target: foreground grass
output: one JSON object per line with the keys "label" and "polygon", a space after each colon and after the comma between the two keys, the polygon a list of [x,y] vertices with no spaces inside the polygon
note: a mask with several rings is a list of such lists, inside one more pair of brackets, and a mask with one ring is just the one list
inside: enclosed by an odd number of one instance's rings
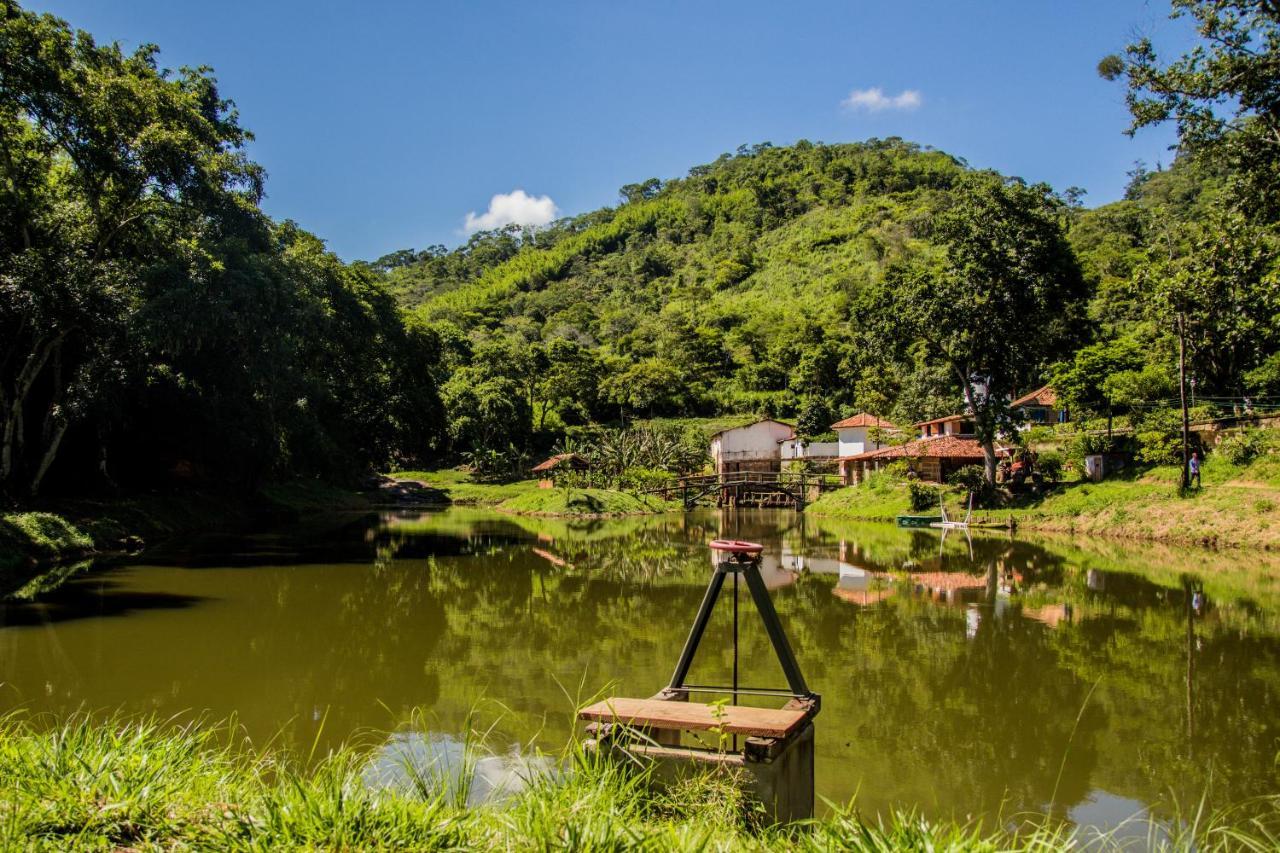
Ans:
{"label": "foreground grass", "polygon": [[[1010,508],[974,512],[974,522],[1004,525],[1013,520],[1020,528],[1200,545],[1280,549],[1280,454],[1271,452],[1246,465],[1238,466],[1212,455],[1203,467],[1203,488],[1184,494],[1179,491],[1180,466],[1161,466],[1133,476],[1112,478],[1099,483],[1068,483],[1055,488],[1042,498],[1028,499]],[[881,476],[863,485],[827,493],[809,506],[811,512],[836,517],[866,520],[892,520],[897,514],[911,512],[906,484]],[[948,511],[963,515],[962,500],[957,490],[947,490]]]}
{"label": "foreground grass", "polygon": [[[906,812],[867,822],[851,809],[837,809],[827,818],[788,827],[762,827],[759,813],[743,800],[731,778],[721,774],[695,776],[672,788],[658,789],[642,770],[570,748],[561,759],[562,772],[531,781],[526,790],[489,805],[467,807],[465,786],[420,766],[407,774],[408,784],[375,790],[362,782],[366,759],[355,749],[343,749],[307,766],[287,754],[250,748],[232,726],[165,725],[150,721],[91,721],[83,716],[54,725],[11,716],[0,721],[0,845],[5,849],[65,850],[136,849],[420,849],[875,850],[1008,850],[1061,849],[1089,844],[1093,850],[1119,849],[1121,841],[1055,824],[1021,822],[1017,835],[1009,827],[927,820]],[[1168,830],[1152,829],[1148,840],[1172,850],[1276,849],[1280,803],[1270,798],[1250,804],[1249,813],[1192,814]]]}
{"label": "foreground grass", "polygon": [[540,488],[536,479],[502,483],[477,482],[468,472],[453,469],[434,471],[396,471],[389,474],[394,479],[414,482],[440,493],[441,502],[460,505],[491,506],[504,511],[520,514],[563,516],[592,516],[625,515],[661,512],[679,508],[679,504],[666,502],[656,498],[617,490],[589,488]]}

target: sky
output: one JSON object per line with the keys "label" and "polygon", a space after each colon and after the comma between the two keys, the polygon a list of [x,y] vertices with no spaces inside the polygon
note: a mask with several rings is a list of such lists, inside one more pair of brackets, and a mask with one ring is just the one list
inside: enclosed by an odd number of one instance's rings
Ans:
{"label": "sky", "polygon": [[952,153],[973,165],[1064,188],[1083,187],[1089,207],[1120,198],[1134,162],[1169,163],[1173,130],[1159,127],[1128,138],[1122,85],[1099,78],[1096,63],[1141,33],[1172,57],[1191,43],[1187,24],[1167,20],[1168,0],[882,0],[878,2],[644,2],[457,2],[274,0],[26,0],[27,8],[55,13],[103,41],[159,44],[165,66],[209,65],[255,138],[249,154],[268,171],[266,213],[299,222],[346,260],[371,259],[397,249],[460,244],[472,231],[513,221],[536,224],[618,203],[618,187],[650,178],[672,179],[745,143],[849,142],[896,136]]}

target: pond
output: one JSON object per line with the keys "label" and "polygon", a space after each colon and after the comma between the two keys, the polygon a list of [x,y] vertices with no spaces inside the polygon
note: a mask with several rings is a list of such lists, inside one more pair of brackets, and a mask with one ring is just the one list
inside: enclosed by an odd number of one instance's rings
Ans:
{"label": "pond", "polygon": [[[667,683],[711,571],[710,538],[756,539],[766,546],[763,570],[807,681],[824,698],[817,724],[818,795],[839,803],[854,797],[864,814],[904,805],[936,816],[991,816],[1045,810],[1081,824],[1111,826],[1147,807],[1165,815],[1171,802],[1230,804],[1278,791],[1280,744],[1280,560],[1276,556],[989,534],[919,530],[833,521],[781,511],[705,513],[590,521],[519,517],[453,507],[439,512],[344,518],[341,523],[190,542],[123,565],[95,567],[32,602],[0,604],[0,707],[64,714],[81,709],[235,718],[258,743],[275,739],[307,751],[379,732],[460,742],[469,725],[493,726],[487,746],[501,756],[562,747],[573,728],[573,708],[600,694],[649,696]],[[784,686],[785,682],[743,590],[742,683]],[[694,683],[727,683],[731,662],[729,607],[718,610],[690,677]]]}

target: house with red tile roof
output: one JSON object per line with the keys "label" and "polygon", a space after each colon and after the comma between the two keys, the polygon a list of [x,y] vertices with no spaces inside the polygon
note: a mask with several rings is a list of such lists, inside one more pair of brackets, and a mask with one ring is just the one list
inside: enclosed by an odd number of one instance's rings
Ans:
{"label": "house with red tile roof", "polygon": [[1009,406],[1016,413],[1021,413],[1026,422],[1033,425],[1039,424],[1065,423],[1069,421],[1069,413],[1065,406],[1060,405],[1056,393],[1050,386],[1046,385],[1012,401]]}
{"label": "house with red tile roof", "polygon": [[839,468],[842,479],[848,485],[858,484],[870,473],[902,460],[922,480],[943,483],[951,473],[967,465],[982,464],[984,457],[981,445],[973,436],[934,435],[915,439],[904,444],[882,448],[839,459]]}
{"label": "house with red tile roof", "polygon": [[884,434],[897,431],[895,425],[880,417],[863,412],[832,424],[830,428],[837,433],[837,457],[846,457],[877,449],[884,445]]}

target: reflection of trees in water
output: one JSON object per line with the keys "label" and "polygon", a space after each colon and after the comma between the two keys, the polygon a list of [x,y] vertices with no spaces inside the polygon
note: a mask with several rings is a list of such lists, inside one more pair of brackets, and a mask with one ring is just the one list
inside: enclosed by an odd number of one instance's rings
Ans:
{"label": "reflection of trees in water", "polygon": [[[464,697],[484,693],[514,706],[516,728],[551,721],[549,736],[568,732],[568,704],[550,678],[595,690],[618,678],[627,692],[644,695],[665,683],[711,566],[704,542],[725,535],[761,539],[774,554],[783,547],[870,568],[931,565],[981,576],[985,589],[970,610],[903,594],[869,607],[856,607],[831,595],[835,575],[803,574],[773,595],[808,679],[824,696],[818,775],[821,792],[841,799],[860,787],[864,808],[906,803],[964,804],[971,810],[1042,808],[1052,797],[1060,814],[1098,788],[1151,803],[1177,791],[1183,802],[1194,801],[1213,778],[1215,801],[1239,800],[1270,788],[1278,739],[1280,664],[1275,636],[1243,630],[1230,609],[1209,605],[1195,623],[1192,643],[1194,743],[1187,741],[1188,637],[1183,593],[1127,574],[1094,571],[1096,589],[1090,589],[1088,573],[1066,553],[1038,543],[975,535],[971,561],[966,547],[938,556],[937,534],[876,530],[863,542],[832,535],[817,524],[756,520],[741,528],[710,514],[635,524],[620,535],[518,526],[522,533],[470,545],[483,559],[443,555],[410,564],[429,578],[429,595],[444,603],[444,638],[434,652],[449,687],[438,703],[464,713]],[[778,682],[765,633],[748,620],[743,632],[744,682]],[[729,666],[727,633],[713,625],[696,680],[713,680]],[[1047,625],[1022,613],[1045,604],[1072,604],[1072,617]],[[996,586],[1013,576],[1020,594],[996,596]],[[533,544],[566,561],[559,567],[529,551]],[[1097,687],[1075,726],[1093,684]]]}

